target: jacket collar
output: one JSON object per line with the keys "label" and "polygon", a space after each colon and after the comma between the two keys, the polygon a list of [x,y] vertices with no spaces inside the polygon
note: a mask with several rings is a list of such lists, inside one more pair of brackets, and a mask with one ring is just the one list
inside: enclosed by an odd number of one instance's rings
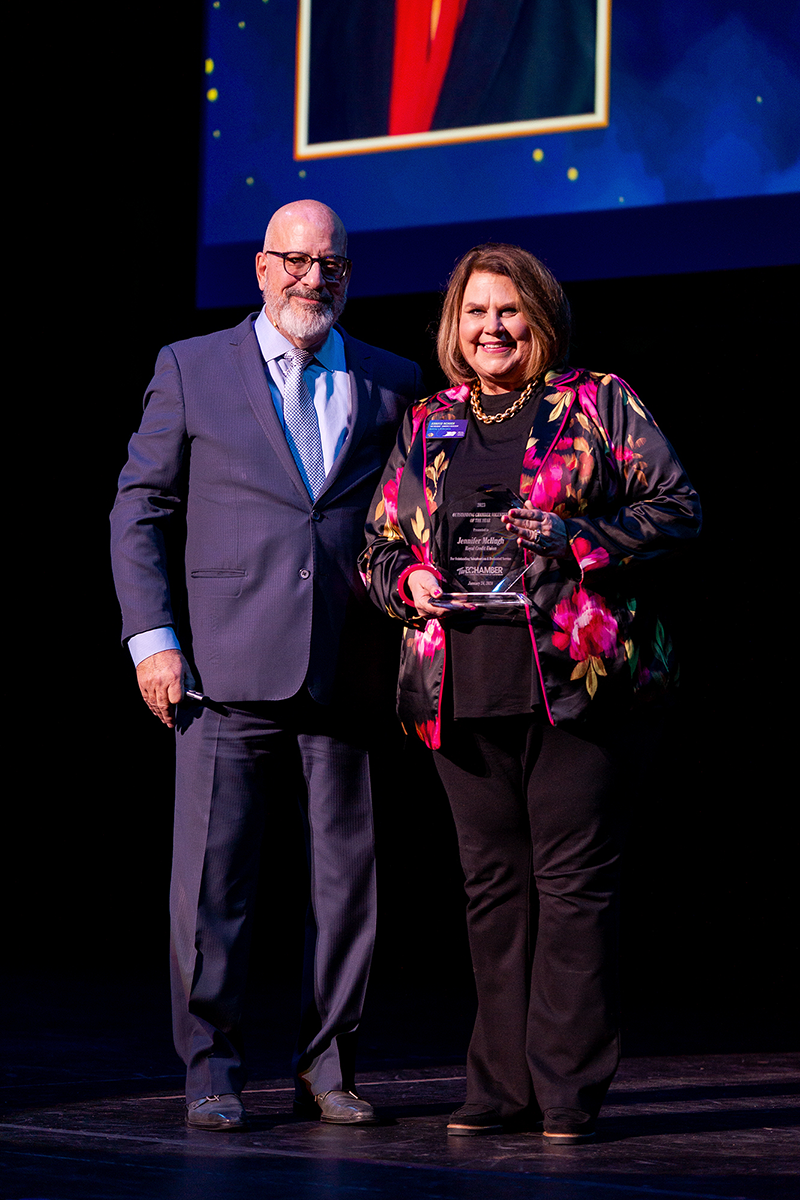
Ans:
{"label": "jacket collar", "polygon": [[245,391],[252,409],[277,458],[298,492],[310,506],[312,502],[291,452],[274,406],[264,367],[264,363],[252,323],[257,314],[251,314],[232,331],[231,344],[237,352],[235,357]]}
{"label": "jacket collar", "polygon": [[[580,370],[573,370],[559,373],[549,372],[545,378],[545,388],[528,436],[521,472],[520,493],[524,500],[529,495],[568,419],[575,401]],[[468,417],[469,397],[469,385],[462,385],[437,394],[427,402],[426,421],[433,416],[442,419],[462,420]],[[423,447],[423,453],[426,473],[432,463],[437,479],[447,467],[459,443],[459,438],[427,439]],[[425,438],[426,431],[421,429],[421,436]]]}

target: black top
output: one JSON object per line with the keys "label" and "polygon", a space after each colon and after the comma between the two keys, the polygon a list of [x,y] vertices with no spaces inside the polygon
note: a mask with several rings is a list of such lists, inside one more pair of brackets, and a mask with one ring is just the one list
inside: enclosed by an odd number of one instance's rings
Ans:
{"label": "black top", "polygon": [[[531,638],[524,607],[494,613],[484,612],[462,617],[448,617],[446,623],[453,690],[453,714],[455,718],[495,717],[529,713],[541,700],[538,677],[534,664]],[[466,435],[453,455],[446,474],[445,492],[448,508],[461,496],[466,496],[483,486],[498,485],[518,493],[526,444],[543,388],[538,387],[520,411],[501,423],[487,424],[477,421],[470,408]],[[487,414],[493,415],[506,409],[520,396],[520,390],[498,395],[481,395],[481,405]]]}

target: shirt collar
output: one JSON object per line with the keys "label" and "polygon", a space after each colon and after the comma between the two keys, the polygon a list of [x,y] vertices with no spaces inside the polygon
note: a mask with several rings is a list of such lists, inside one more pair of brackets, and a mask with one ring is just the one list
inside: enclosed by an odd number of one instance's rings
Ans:
{"label": "shirt collar", "polygon": [[[254,323],[254,328],[264,360],[268,363],[279,358],[292,348],[292,344],[274,326],[262,307]],[[315,360],[328,372],[346,371],[346,364],[343,339],[336,328],[332,327],[323,343],[314,353]]]}

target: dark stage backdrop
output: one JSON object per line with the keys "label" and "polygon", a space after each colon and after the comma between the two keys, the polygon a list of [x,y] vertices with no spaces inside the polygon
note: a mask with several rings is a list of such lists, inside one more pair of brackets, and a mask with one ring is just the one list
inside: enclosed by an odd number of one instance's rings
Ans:
{"label": "dark stage backdrop", "polygon": [[[164,979],[171,806],[171,740],[140,703],[127,655],[118,646],[119,623],[107,560],[107,513],[157,351],[163,343],[235,323],[247,310],[195,310],[194,259],[201,45],[199,30],[146,3],[130,11],[126,35],[101,56],[87,52],[95,17],[74,31],[74,84],[63,111],[63,157],[54,161],[67,185],[57,213],[44,209],[40,234],[51,261],[29,358],[51,383],[45,405],[17,399],[28,433],[23,452],[38,474],[23,560],[33,564],[18,625],[23,690],[20,708],[22,784],[11,788],[22,834],[7,841],[6,959],[15,969],[65,979],[74,989],[101,975],[134,984]],[[795,958],[788,823],[793,809],[783,722],[794,679],[793,513],[782,504],[781,483],[792,476],[793,434],[796,267],[745,270],[568,282],[575,318],[573,362],[623,375],[652,408],[702,494],[707,518],[704,537],[667,579],[665,599],[683,647],[684,691],[661,762],[635,788],[625,894],[625,1020],[630,1050],[787,1048],[790,1028],[788,968]],[[470,974],[462,928],[463,899],[449,815],[423,752],[395,737],[380,756],[376,789],[382,918],[373,996],[375,1014],[402,1009],[413,1051],[415,1024],[433,1026],[429,1044],[454,1052],[452,1031],[469,1024]],[[280,813],[264,855],[267,880],[254,983],[294,978],[301,916],[299,827],[293,813]],[[350,332],[421,361],[431,390],[439,383],[430,338],[440,299],[429,293],[352,299],[343,321]],[[370,1042],[381,1052],[380,1022]]]}

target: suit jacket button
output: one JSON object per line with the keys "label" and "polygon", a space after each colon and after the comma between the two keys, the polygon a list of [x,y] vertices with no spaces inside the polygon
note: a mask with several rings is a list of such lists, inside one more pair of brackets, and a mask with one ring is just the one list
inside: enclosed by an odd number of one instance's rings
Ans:
{"label": "suit jacket button", "polygon": [[316,510],[311,511],[311,516],[314,521],[320,521],[323,517],[323,513]]}
{"label": "suit jacket button", "polygon": [[311,572],[305,568],[301,568],[298,572],[299,577],[302,579],[309,579]]}

